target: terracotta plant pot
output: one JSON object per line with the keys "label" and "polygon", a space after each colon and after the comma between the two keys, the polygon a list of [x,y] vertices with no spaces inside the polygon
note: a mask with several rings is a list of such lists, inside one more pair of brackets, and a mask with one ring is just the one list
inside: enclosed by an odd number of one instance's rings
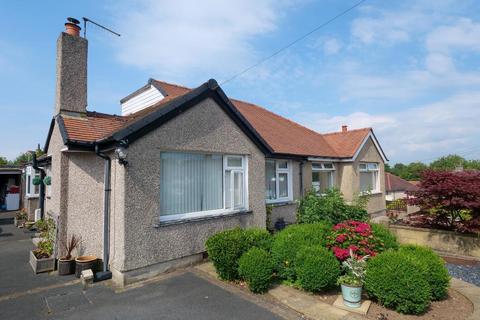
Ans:
{"label": "terracotta plant pot", "polygon": [[72,257],[72,259],[68,259],[62,258],[58,260],[58,274],[61,275],[69,275],[75,273],[75,261]]}
{"label": "terracotta plant pot", "polygon": [[81,274],[83,270],[91,269],[94,274],[96,272],[97,262],[97,257],[93,256],[80,256],[75,259],[75,274],[77,278],[80,278]]}

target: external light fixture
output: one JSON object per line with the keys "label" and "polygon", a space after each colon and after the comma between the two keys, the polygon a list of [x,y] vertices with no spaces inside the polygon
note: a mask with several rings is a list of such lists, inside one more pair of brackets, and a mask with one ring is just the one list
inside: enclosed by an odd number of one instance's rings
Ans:
{"label": "external light fixture", "polygon": [[118,160],[120,165],[124,165],[125,167],[128,163],[127,158],[127,153],[125,147],[121,146],[120,146],[115,149],[115,153],[116,157]]}

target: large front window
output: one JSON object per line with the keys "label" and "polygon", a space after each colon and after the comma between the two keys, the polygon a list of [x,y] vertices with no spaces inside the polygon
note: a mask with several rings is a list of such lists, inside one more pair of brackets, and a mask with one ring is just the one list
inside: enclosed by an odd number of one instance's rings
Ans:
{"label": "large front window", "polygon": [[312,163],[312,189],[318,194],[324,194],[327,189],[334,187],[334,176],[335,168],[333,163]]}
{"label": "large front window", "polygon": [[266,160],[265,180],[266,188],[266,200],[268,203],[289,201],[292,200],[291,181],[291,165],[290,161],[284,160]]}
{"label": "large front window", "polygon": [[170,220],[218,214],[247,208],[246,176],[247,160],[245,156],[239,156],[215,154],[161,152],[160,204],[161,210],[160,215],[161,220]]}
{"label": "large front window", "polygon": [[364,193],[369,192],[378,192],[380,188],[379,187],[379,169],[377,163],[359,163],[360,186],[360,192]]}

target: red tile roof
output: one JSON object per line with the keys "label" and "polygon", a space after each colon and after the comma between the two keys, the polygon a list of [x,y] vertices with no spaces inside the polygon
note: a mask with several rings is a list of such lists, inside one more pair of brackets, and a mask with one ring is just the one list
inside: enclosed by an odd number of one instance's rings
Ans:
{"label": "red tile roof", "polygon": [[385,186],[386,192],[403,191],[414,191],[418,190],[418,187],[408,181],[390,173],[386,172],[385,175]]}
{"label": "red tile roof", "polygon": [[[353,156],[371,130],[370,128],[325,134],[321,134],[254,104],[234,99],[229,99],[232,103],[275,153],[305,156],[322,157],[349,158]],[[70,117],[64,116],[63,119],[69,140],[92,142],[106,137],[127,125],[157,110],[176,98],[188,93],[193,89],[157,80],[152,80],[152,84],[160,90],[166,97],[154,105],[128,116],[119,116],[90,112],[84,117]]]}

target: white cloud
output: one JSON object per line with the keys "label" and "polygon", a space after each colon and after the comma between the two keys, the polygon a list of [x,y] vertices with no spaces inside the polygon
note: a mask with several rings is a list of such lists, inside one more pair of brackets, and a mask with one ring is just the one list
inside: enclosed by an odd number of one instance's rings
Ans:
{"label": "white cloud", "polygon": [[330,38],[330,39],[325,40],[323,50],[324,48],[324,52],[326,55],[330,55],[335,54],[339,52],[342,46],[341,42],[338,40],[334,38]]}
{"label": "white cloud", "polygon": [[123,38],[118,49],[118,57],[124,63],[148,70],[152,76],[176,81],[187,80],[191,83],[206,80],[205,77],[225,77],[237,72],[257,59],[257,52],[251,44],[251,39],[274,31],[284,9],[289,5],[291,1],[257,0],[235,1],[207,0],[201,2],[189,0],[163,1],[146,0],[135,2],[135,6],[127,5],[118,7],[114,10],[118,23],[117,27]]}
{"label": "white cloud", "polygon": [[467,18],[460,18],[453,24],[440,26],[434,29],[427,37],[426,42],[426,46],[429,51],[448,52],[457,49],[471,51],[480,51],[480,23],[476,23]]}
{"label": "white cloud", "polygon": [[473,92],[458,94],[434,103],[396,112],[374,114],[363,112],[354,112],[350,114],[341,116],[331,116],[321,113],[298,113],[294,118],[299,122],[311,128],[320,132],[338,131],[341,125],[346,124],[351,128],[373,127],[388,157],[396,161],[429,160],[434,157],[450,153],[458,152],[462,155],[462,150],[476,151],[476,157],[480,156],[480,143],[477,138],[480,134],[480,128],[477,123],[480,118],[480,92]]}

